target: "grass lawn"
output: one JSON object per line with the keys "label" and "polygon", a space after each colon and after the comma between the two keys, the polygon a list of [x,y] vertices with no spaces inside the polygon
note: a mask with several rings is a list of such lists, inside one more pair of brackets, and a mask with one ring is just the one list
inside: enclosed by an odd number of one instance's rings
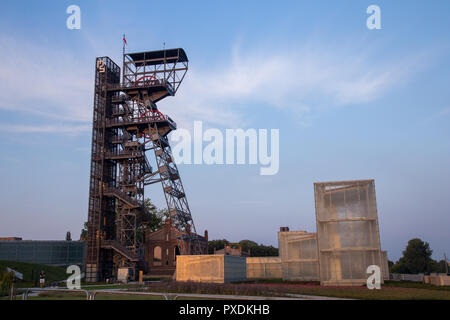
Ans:
{"label": "grass lawn", "polygon": [[81,287],[81,289],[86,290],[94,290],[113,289],[125,289],[129,287],[129,285],[113,284],[94,285],[86,284],[82,284]]}
{"label": "grass lawn", "polygon": [[[260,296],[286,296],[294,294],[355,299],[378,300],[450,300],[450,287],[444,287],[414,282],[406,282],[388,281],[382,285],[382,290],[368,290],[365,286],[357,287],[343,287],[321,286],[316,282],[285,282],[279,279],[261,280],[230,284],[194,283],[185,283],[167,280],[140,285],[119,285],[115,284],[83,285],[82,288],[87,290],[116,289],[135,291],[166,292],[182,295],[177,299],[183,300],[196,298],[182,297],[183,293]],[[45,292],[35,297],[29,297],[30,300],[85,300],[86,296],[82,293]],[[160,300],[165,298],[163,297],[131,295],[100,293],[96,294],[96,300]]]}
{"label": "grass lawn", "polygon": [[[270,296],[282,296],[287,293],[296,294],[333,297],[342,298],[374,300],[450,300],[450,290],[439,290],[434,288],[426,289],[386,285],[380,290],[371,290],[361,287],[306,287],[303,285],[292,284],[288,286],[284,285],[281,289],[272,285],[264,285],[257,288],[257,294],[253,293],[243,294],[245,295]],[[82,293],[52,292],[39,293],[39,296],[29,296],[28,300],[86,300],[86,295]],[[122,294],[104,293],[98,292],[95,297],[95,300],[164,300],[164,297],[154,296],[126,295]],[[196,292],[176,292],[180,295],[176,300],[199,300],[198,298],[186,297],[182,297],[183,293],[233,294],[232,292],[208,292],[211,290],[196,290]],[[1,300],[6,300],[6,296],[0,299]]]}
{"label": "grass lawn", "polygon": [[[29,296],[27,300],[86,300],[86,294],[82,293],[60,292],[44,292],[36,296]],[[95,295],[95,300],[165,300],[164,297],[154,296],[146,296],[132,295],[116,294],[102,293],[100,292]]]}
{"label": "grass lawn", "polygon": [[[112,301],[117,300],[166,300],[162,297],[150,296],[145,297],[132,295],[134,296],[114,295],[110,294],[108,295],[104,294],[96,296],[95,300],[105,301],[108,300]],[[46,296],[28,297],[28,300],[45,301],[43,300],[59,301],[80,300],[78,301],[86,300],[86,295],[55,295],[53,296]],[[215,299],[184,297],[177,297],[176,301],[177,300],[185,301],[186,300],[224,300],[222,299]],[[8,300],[8,297],[0,297],[0,301],[3,300]],[[17,300],[21,300],[21,297],[17,297]]]}
{"label": "grass lawn", "polygon": [[427,284],[418,282],[398,281],[388,281],[383,285],[386,287],[397,287],[408,288],[427,289],[432,290],[449,291],[450,293],[450,286],[438,286],[431,284]]}
{"label": "grass lawn", "polygon": [[276,292],[286,292],[296,294],[312,295],[356,299],[379,300],[450,300],[450,287],[440,287],[435,285],[412,282],[404,282],[388,281],[383,285],[381,290],[368,290],[365,286],[357,287],[343,287],[321,286],[317,283],[313,282],[309,283],[299,282],[265,281],[249,283],[250,286],[259,287],[261,291],[273,289]]}
{"label": "grass lawn", "polygon": [[46,274],[46,283],[52,282],[59,281],[67,279],[66,268],[36,264],[20,262],[8,261],[0,261],[0,270],[6,270],[6,266],[7,267],[11,268],[23,274],[24,280],[17,283],[17,287],[34,286],[33,280],[40,281],[33,278],[33,272],[35,273],[35,277],[38,277],[40,272],[43,270]]}
{"label": "grass lawn", "polygon": [[345,288],[337,287],[303,288],[294,288],[290,291],[294,293],[303,294],[325,296],[355,299],[376,300],[450,300],[450,291],[443,291],[432,289],[423,289],[385,286],[380,290],[369,290],[363,287],[360,288],[356,287],[343,287]]}
{"label": "grass lawn", "polygon": [[286,296],[286,294],[294,294],[331,297],[341,298],[375,300],[450,300],[450,288],[418,283],[402,282],[388,282],[382,286],[382,290],[368,290],[365,286],[357,287],[341,287],[321,286],[315,282],[284,282],[280,280],[276,280],[266,281],[256,281],[234,284],[183,283],[171,282],[150,284],[145,286],[145,290],[156,292],[188,293],[211,294],[237,295],[260,296]]}

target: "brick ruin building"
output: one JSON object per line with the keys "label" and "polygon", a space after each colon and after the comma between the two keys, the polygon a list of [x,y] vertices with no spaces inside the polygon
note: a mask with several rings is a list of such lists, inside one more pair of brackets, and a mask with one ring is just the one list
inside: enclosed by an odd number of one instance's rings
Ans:
{"label": "brick ruin building", "polygon": [[[176,267],[176,256],[180,254],[176,235],[176,231],[171,224],[170,219],[167,219],[163,227],[157,231],[151,232],[147,232],[145,236],[145,261],[147,268],[148,274],[155,275],[170,275],[174,274]],[[201,254],[208,254],[208,232],[206,229],[203,236],[196,234],[190,234],[194,236],[200,244]]]}

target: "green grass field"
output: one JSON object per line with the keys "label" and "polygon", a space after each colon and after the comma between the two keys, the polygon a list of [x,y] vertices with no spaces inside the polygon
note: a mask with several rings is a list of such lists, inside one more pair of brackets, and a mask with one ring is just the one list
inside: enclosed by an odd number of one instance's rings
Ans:
{"label": "green grass field", "polygon": [[356,299],[375,300],[450,300],[450,291],[446,290],[440,290],[433,288],[425,288],[427,289],[419,288],[405,287],[398,285],[394,286],[386,285],[380,290],[369,290],[363,287],[359,288],[350,287],[344,288],[334,287],[294,288],[290,290],[293,293],[310,295],[327,296],[332,297]]}
{"label": "green grass field", "polygon": [[[445,290],[434,288],[423,288],[411,287],[410,284],[397,284],[393,285],[389,284],[383,286],[381,290],[371,290],[361,287],[360,288],[350,287],[341,288],[335,287],[305,287],[298,285],[283,286],[283,289],[277,288],[273,286],[265,286],[254,288],[256,291],[246,293],[236,292],[236,294],[263,296],[283,296],[286,294],[296,294],[331,297],[342,298],[372,300],[450,300],[450,290]],[[86,300],[86,295],[82,293],[52,292],[45,292],[35,296],[29,296],[28,300]],[[146,296],[105,293],[100,292],[95,295],[95,300],[164,300],[163,296]],[[184,292],[175,292],[171,291],[179,295],[178,300],[196,300],[198,298],[182,297],[183,293],[223,294],[233,294],[233,292],[217,292],[211,292],[211,290],[198,290],[191,292],[187,290]],[[6,300],[6,296],[0,299],[1,300]],[[20,300],[21,296],[16,298]]]}
{"label": "green grass field", "polygon": [[286,296],[286,294],[294,294],[318,296],[342,298],[355,299],[378,300],[450,300],[450,287],[440,287],[428,284],[405,282],[387,282],[383,285],[381,290],[368,290],[365,286],[357,287],[329,287],[321,286],[315,282],[284,282],[280,280],[266,280],[262,281],[255,281],[236,284],[212,284],[190,283],[180,283],[172,282],[147,285],[144,290],[156,292],[166,291],[174,293],[222,294],[227,295],[272,296]]}
{"label": "green grass field", "polygon": [[[38,295],[39,296],[28,297],[28,300],[86,300],[86,294],[81,293],[53,292],[45,292]],[[161,296],[145,296],[131,295],[117,294],[101,293],[97,293],[94,300],[156,300],[166,300]]]}
{"label": "green grass field", "polygon": [[13,269],[23,274],[24,278],[23,282],[16,283],[19,286],[29,286],[34,284],[33,280],[33,272],[35,273],[35,277],[38,276],[42,269],[46,274],[46,283],[58,281],[65,280],[68,276],[64,267],[58,267],[36,264],[20,262],[8,261],[0,261],[0,271],[4,270],[8,267]]}
{"label": "green grass field", "polygon": [[[296,294],[355,299],[382,300],[450,300],[450,287],[442,287],[414,282],[403,282],[389,281],[383,284],[381,290],[369,290],[364,287],[322,287],[316,282],[285,282],[279,279],[251,281],[235,284],[210,284],[188,283],[178,283],[168,278],[162,279],[154,278],[145,280],[163,280],[143,286],[99,283],[95,284],[83,284],[82,288],[86,290],[117,289],[159,292],[178,293],[178,294],[187,293],[262,296],[284,296],[288,294]],[[47,276],[47,283],[66,279],[67,275],[65,268],[18,262],[0,261],[0,270],[5,269],[7,266],[23,273],[25,281],[16,283],[16,287],[33,286],[32,273],[44,270]],[[29,297],[30,300],[86,300],[86,295],[77,293],[46,292],[34,297]],[[95,300],[145,300],[164,299],[163,297],[159,297],[113,294],[99,293]]]}
{"label": "green grass field", "polygon": [[355,299],[380,300],[450,300],[450,287],[442,287],[433,285],[414,282],[406,282],[388,281],[383,284],[381,290],[368,290],[365,286],[359,287],[323,287],[314,282],[309,283],[295,282],[285,282],[274,280],[276,281],[268,281],[254,282],[255,286],[260,285],[275,289],[281,292],[286,292],[298,294],[324,296]]}

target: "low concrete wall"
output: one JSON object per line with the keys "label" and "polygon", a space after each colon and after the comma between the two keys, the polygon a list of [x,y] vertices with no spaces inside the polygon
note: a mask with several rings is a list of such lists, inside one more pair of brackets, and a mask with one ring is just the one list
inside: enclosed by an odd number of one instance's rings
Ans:
{"label": "low concrete wall", "polygon": [[450,286],[450,276],[446,275],[432,275],[430,276],[424,276],[424,283],[433,284],[433,285],[442,286]]}
{"label": "low concrete wall", "polygon": [[248,257],[246,263],[247,261],[247,279],[282,279],[282,265],[280,257]]}
{"label": "low concrete wall", "polygon": [[404,281],[419,282],[423,282],[424,280],[424,274],[390,274],[390,280],[395,281]]}
{"label": "low concrete wall", "polygon": [[220,283],[244,281],[246,280],[246,261],[244,257],[240,257],[221,255],[177,255],[176,270],[176,281],[189,281],[209,283]]}

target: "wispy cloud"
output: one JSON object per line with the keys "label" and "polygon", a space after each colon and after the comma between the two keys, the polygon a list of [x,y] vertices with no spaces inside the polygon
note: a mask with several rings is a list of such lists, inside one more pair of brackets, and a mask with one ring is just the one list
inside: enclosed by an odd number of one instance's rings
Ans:
{"label": "wispy cloud", "polygon": [[431,117],[426,118],[425,122],[429,122],[434,120],[437,119],[450,115],[450,107],[445,107],[447,108],[444,108],[430,116]]}
{"label": "wispy cloud", "polygon": [[436,116],[438,116],[438,117],[450,115],[450,107],[448,107],[443,109],[439,112],[438,112]]}
{"label": "wispy cloud", "polygon": [[63,133],[72,135],[76,135],[90,130],[90,125],[62,125],[64,124],[58,125],[21,125],[1,124],[0,122],[0,132],[26,133]]}
{"label": "wispy cloud", "polygon": [[[246,106],[261,103],[270,107],[289,110],[297,117],[328,107],[357,104],[374,101],[393,88],[405,82],[420,65],[418,57],[404,57],[388,61],[367,49],[352,50],[341,47],[328,47],[322,43],[300,45],[291,44],[289,48],[260,47],[256,48],[243,48],[238,44],[231,48],[228,60],[209,62],[202,66],[198,62],[193,64],[176,98],[161,102],[163,112],[174,114],[177,121],[182,127],[190,127],[194,120],[202,120],[211,125],[233,127],[246,125]],[[11,38],[1,36],[0,45],[0,109],[27,113],[68,124],[63,126],[51,125],[36,126],[16,125],[10,128],[17,131],[40,133],[56,131],[77,133],[87,130],[92,115],[93,75],[91,60],[82,60],[78,54],[61,49],[57,50],[23,41],[19,42]]]}
{"label": "wispy cloud", "polygon": [[69,52],[65,50],[57,50],[25,41],[21,41],[5,36],[0,36],[0,43],[1,49],[0,54],[0,102],[0,109],[4,109],[69,122],[89,122],[91,118],[92,92],[91,70],[76,52]]}
{"label": "wispy cloud", "polygon": [[182,114],[184,120],[203,120],[218,125],[237,126],[245,123],[245,105],[259,103],[292,111],[296,116],[327,107],[349,105],[370,102],[379,98],[389,91],[406,82],[414,73],[419,71],[422,65],[420,56],[402,57],[389,61],[366,50],[354,51],[340,47],[330,48],[319,44],[277,49],[267,48],[241,49],[238,45],[231,49],[230,60],[210,68],[192,68],[177,98],[170,102],[170,107],[176,109],[176,113]]}

